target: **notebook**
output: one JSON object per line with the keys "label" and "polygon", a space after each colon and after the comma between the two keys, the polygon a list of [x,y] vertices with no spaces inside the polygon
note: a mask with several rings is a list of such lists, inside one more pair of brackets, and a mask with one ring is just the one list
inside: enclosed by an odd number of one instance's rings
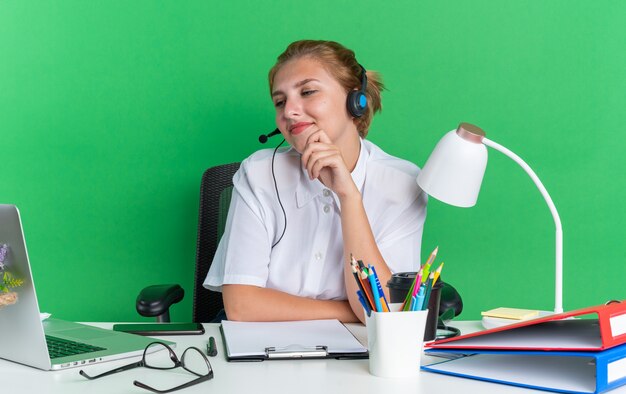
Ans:
{"label": "notebook", "polygon": [[155,340],[152,338],[112,331],[52,318],[41,320],[40,313],[25,242],[19,211],[14,205],[0,205],[0,358],[45,370],[55,370],[74,367],[82,367],[91,364],[142,355],[146,346]]}

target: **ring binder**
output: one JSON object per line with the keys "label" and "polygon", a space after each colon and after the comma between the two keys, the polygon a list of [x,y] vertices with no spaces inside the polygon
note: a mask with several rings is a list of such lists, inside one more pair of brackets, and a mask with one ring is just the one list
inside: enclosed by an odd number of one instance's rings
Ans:
{"label": "ring binder", "polygon": [[[608,304],[584,308],[565,313],[557,314],[436,342],[430,345],[425,354],[434,355],[445,354],[466,356],[422,366],[422,370],[450,375],[548,391],[571,393],[601,393],[626,384],[626,302],[613,302]],[[576,318],[593,316],[598,318]]]}
{"label": "ring binder", "polygon": [[[603,350],[626,343],[626,302],[618,302],[605,305],[600,305],[578,309],[573,311],[555,314],[491,329],[472,333],[453,338],[437,341],[425,346],[435,349],[483,349],[516,350],[567,350],[596,351]],[[594,318],[571,319],[585,316]]]}
{"label": "ring binder", "polygon": [[[567,393],[601,393],[626,384],[626,343],[606,350],[596,351],[589,351],[501,350],[472,349],[473,354],[438,362],[420,367],[425,371],[533,389]],[[452,355],[467,354],[468,349],[438,349],[434,350],[426,350],[426,354],[438,356],[445,353]]]}
{"label": "ring binder", "polygon": [[288,345],[290,346],[275,348],[277,347],[266,347],[265,351],[267,359],[282,359],[305,358],[321,358],[328,357],[328,350],[327,346],[318,346],[310,347],[298,345]]}

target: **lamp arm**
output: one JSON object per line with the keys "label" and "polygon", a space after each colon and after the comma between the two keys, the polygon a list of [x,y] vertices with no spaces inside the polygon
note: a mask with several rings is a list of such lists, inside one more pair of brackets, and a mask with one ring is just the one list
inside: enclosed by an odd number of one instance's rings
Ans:
{"label": "lamp arm", "polygon": [[554,309],[555,313],[559,313],[563,312],[562,303],[562,286],[563,264],[562,260],[563,254],[563,243],[562,226],[560,218],[556,208],[550,196],[540,180],[533,170],[518,156],[510,150],[491,140],[485,137],[482,141],[485,145],[490,147],[504,154],[513,160],[522,167],[531,178],[543,196],[552,214],[556,229],[556,254],[555,277],[555,305]]}

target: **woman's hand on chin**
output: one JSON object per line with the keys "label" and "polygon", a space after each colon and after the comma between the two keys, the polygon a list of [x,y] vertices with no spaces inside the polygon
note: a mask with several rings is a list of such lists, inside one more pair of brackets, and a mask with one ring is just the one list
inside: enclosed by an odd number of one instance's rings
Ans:
{"label": "woman's hand on chin", "polygon": [[326,133],[319,128],[308,137],[302,156],[302,164],[306,169],[310,179],[319,179],[322,184],[337,194],[340,198],[358,193],[358,190],[347,167],[340,150],[336,145],[334,145]]}

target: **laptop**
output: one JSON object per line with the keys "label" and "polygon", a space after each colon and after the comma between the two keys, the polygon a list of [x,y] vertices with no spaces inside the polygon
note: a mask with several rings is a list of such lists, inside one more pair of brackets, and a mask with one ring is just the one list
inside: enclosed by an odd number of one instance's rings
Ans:
{"label": "laptop", "polygon": [[[56,370],[75,367],[83,367],[87,365],[141,355],[148,344],[154,342],[153,338],[113,331],[52,318],[42,320],[38,304],[19,213],[17,206],[0,204],[0,358],[45,370]],[[164,341],[170,345],[175,345],[170,342]]]}

